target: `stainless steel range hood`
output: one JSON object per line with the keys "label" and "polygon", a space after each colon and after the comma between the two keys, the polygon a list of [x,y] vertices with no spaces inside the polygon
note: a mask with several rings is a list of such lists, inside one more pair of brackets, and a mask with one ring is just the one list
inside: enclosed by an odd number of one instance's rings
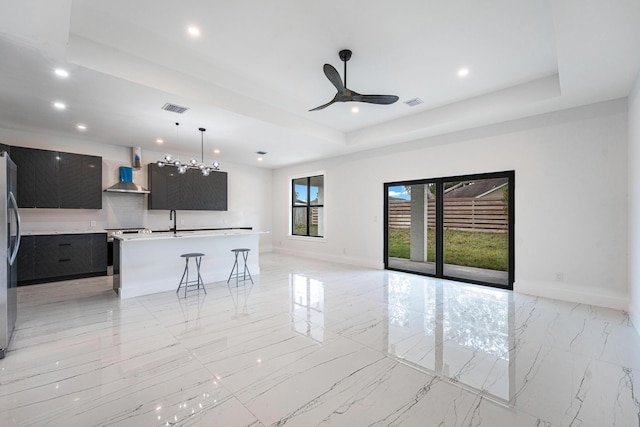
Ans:
{"label": "stainless steel range hood", "polygon": [[120,181],[104,190],[106,192],[128,193],[147,194],[151,193],[147,189],[139,185],[132,182],[132,168],[128,167],[120,166]]}

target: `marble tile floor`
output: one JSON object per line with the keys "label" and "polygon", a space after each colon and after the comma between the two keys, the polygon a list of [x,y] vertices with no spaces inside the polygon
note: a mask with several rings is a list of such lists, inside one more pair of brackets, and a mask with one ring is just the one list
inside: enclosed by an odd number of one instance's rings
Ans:
{"label": "marble tile floor", "polygon": [[253,276],[256,284],[230,288],[223,282],[207,283],[208,294],[190,292],[186,299],[170,292],[120,301],[112,291],[109,277],[19,287],[19,318],[14,338],[6,358],[0,361],[0,426],[271,426],[640,426],[640,339],[625,312],[517,294],[511,292],[395,272],[374,270],[265,253],[261,258],[261,274]]}

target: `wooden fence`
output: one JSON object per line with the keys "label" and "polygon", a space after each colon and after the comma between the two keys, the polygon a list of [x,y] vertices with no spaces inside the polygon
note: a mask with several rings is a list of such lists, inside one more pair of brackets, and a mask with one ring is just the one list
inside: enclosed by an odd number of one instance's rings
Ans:
{"label": "wooden fence", "polygon": [[[295,218],[294,220],[296,224],[305,224],[307,220],[307,213],[306,209],[294,209]],[[311,210],[311,223],[310,225],[314,226],[318,226],[318,208],[312,207]]]}
{"label": "wooden fence", "polygon": [[[486,232],[506,232],[508,228],[508,215],[506,211],[504,202],[499,198],[495,199],[457,198],[444,198],[444,228]],[[407,200],[389,200],[389,228],[411,228],[411,202]],[[429,200],[427,216],[429,228],[435,228],[435,200]]]}

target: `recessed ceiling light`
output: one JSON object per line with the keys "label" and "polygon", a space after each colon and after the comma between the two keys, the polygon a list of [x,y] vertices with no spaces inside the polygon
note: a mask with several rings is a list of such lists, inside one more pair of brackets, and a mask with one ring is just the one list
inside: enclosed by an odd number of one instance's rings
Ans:
{"label": "recessed ceiling light", "polygon": [[156,139],[156,143],[161,144],[164,142],[162,139]]}
{"label": "recessed ceiling light", "polygon": [[86,125],[80,124],[79,125],[78,123],[77,128],[79,131],[83,131],[87,130],[87,129]]}
{"label": "recessed ceiling light", "polygon": [[257,157],[257,161],[261,161],[259,162],[263,161],[263,158],[262,157]]}
{"label": "recessed ceiling light", "polygon": [[214,151],[212,151],[216,154],[219,154],[220,152],[220,150],[218,149],[214,149]]}
{"label": "recessed ceiling light", "polygon": [[355,114],[359,112],[359,107],[355,107],[355,106],[351,108],[351,112]]}
{"label": "recessed ceiling light", "polygon": [[459,69],[457,74],[458,74],[459,77],[464,77],[468,75],[469,73],[469,69],[467,68],[463,68]]}
{"label": "recessed ceiling light", "polygon": [[189,26],[187,29],[188,34],[193,37],[199,37],[201,33],[199,28],[194,26]]}
{"label": "recessed ceiling light", "polygon": [[69,76],[69,72],[63,69],[58,68],[54,70],[54,72],[57,76],[66,78],[67,77]]}
{"label": "recessed ceiling light", "polygon": [[56,102],[52,105],[54,105],[54,107],[61,110],[66,109],[66,105],[64,103],[60,102]]}

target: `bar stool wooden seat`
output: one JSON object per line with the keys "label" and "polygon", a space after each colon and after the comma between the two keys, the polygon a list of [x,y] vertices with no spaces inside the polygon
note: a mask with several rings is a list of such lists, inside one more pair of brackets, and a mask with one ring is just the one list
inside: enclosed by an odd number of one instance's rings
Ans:
{"label": "bar stool wooden seat", "polygon": [[[184,295],[186,299],[188,290],[199,290],[201,285],[206,295],[206,290],[200,273],[201,259],[206,254],[200,253],[186,253],[179,256],[185,258],[185,266],[182,277],[180,281],[179,286],[176,292],[177,294],[184,285]],[[193,257],[196,266],[197,276],[196,280],[189,281],[189,260]],[[189,289],[190,288],[197,288],[195,289]]]}
{"label": "bar stool wooden seat", "polygon": [[240,248],[236,249],[232,249],[231,252],[233,252],[235,256],[235,260],[229,277],[226,284],[228,284],[231,279],[234,275],[235,270],[236,286],[238,286],[239,280],[239,269],[238,254],[242,254],[242,258],[244,263],[243,276],[242,282],[246,281],[246,276],[248,275],[250,280],[253,285],[253,281],[247,265],[247,260],[250,249],[244,248]]}

